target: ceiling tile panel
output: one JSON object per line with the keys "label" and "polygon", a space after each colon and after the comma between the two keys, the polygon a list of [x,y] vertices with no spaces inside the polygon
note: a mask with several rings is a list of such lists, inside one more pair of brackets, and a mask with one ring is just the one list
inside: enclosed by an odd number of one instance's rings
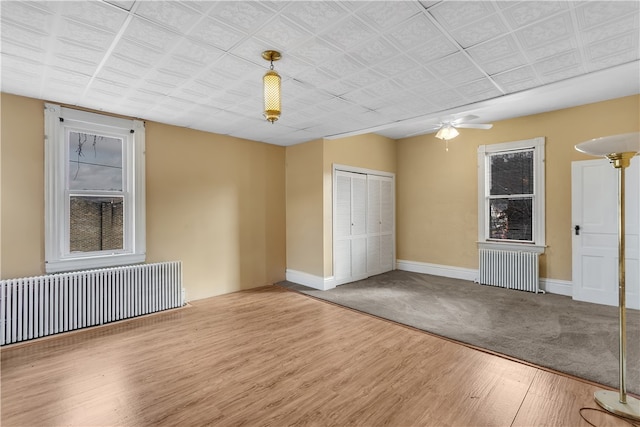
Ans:
{"label": "ceiling tile panel", "polygon": [[364,87],[372,85],[385,78],[378,73],[370,69],[366,69],[343,80],[349,84],[352,84],[356,87]]}
{"label": "ceiling tile panel", "polygon": [[138,3],[136,14],[146,18],[156,23],[170,28],[177,32],[182,33],[188,30],[197,22],[200,17],[199,12],[176,1],[143,1]]}
{"label": "ceiling tile panel", "polygon": [[370,41],[361,46],[354,55],[357,58],[363,63],[369,66],[372,66],[385,59],[391,58],[399,54],[399,51],[383,38],[381,37]]}
{"label": "ceiling tile panel", "polygon": [[576,49],[578,49],[578,44],[575,38],[571,37],[566,37],[568,38],[559,39],[546,45],[539,46],[525,51],[526,55],[532,62],[555,56],[561,53]]}
{"label": "ceiling tile panel", "polygon": [[90,90],[100,91],[100,92],[111,95],[120,97],[124,97],[130,89],[128,85],[123,84],[114,81],[101,78],[95,78],[91,83]]}
{"label": "ceiling tile panel", "polygon": [[529,49],[552,43],[560,39],[564,39],[568,37],[573,36],[574,32],[573,24],[569,13],[565,13],[545,20],[524,28],[516,32],[518,38],[525,49]]}
{"label": "ceiling tile panel", "polygon": [[375,28],[383,29],[387,29],[419,13],[422,13],[421,8],[414,2],[399,1],[393,2],[374,1],[368,3],[358,10],[360,16],[369,23],[373,24]]}
{"label": "ceiling tile panel", "polygon": [[431,73],[422,67],[417,67],[406,71],[399,75],[394,78],[394,81],[402,87],[409,89],[423,84],[427,81],[436,80],[432,73]]}
{"label": "ceiling tile panel", "polygon": [[213,19],[207,18],[198,23],[188,34],[194,39],[203,43],[211,45],[227,51],[246,37],[246,34],[241,31],[221,23]]}
{"label": "ceiling tile panel", "polygon": [[135,42],[148,46],[157,50],[164,51],[170,50],[179,40],[179,36],[175,33],[160,26],[139,17],[135,17],[128,25],[124,34],[124,37]]}
{"label": "ceiling tile panel", "polygon": [[450,2],[444,1],[430,8],[429,11],[446,30],[451,30],[463,27],[481,19],[485,18],[496,12],[492,2],[484,1],[460,1]]}
{"label": "ceiling tile panel", "polygon": [[408,54],[421,64],[425,65],[432,61],[446,56],[459,51],[458,47],[444,36],[443,36],[430,40],[425,44],[409,51]]}
{"label": "ceiling tile panel", "polygon": [[545,75],[557,72],[566,69],[572,69],[581,65],[580,56],[579,52],[576,50],[563,53],[539,62],[534,65],[539,74]]}
{"label": "ceiling tile panel", "polygon": [[578,25],[581,29],[587,29],[601,24],[610,20],[622,18],[629,15],[638,15],[640,8],[640,2],[636,1],[594,1],[583,3],[576,8],[576,14]]}
{"label": "ceiling tile panel", "polygon": [[347,15],[347,12],[339,6],[338,2],[322,1],[313,1],[309,2],[290,2],[282,12],[282,14],[303,27],[315,32],[323,30],[327,27],[335,23]]}
{"label": "ceiling tile panel", "polygon": [[457,92],[461,94],[465,99],[475,101],[483,99],[490,99],[502,95],[501,91],[497,89],[495,85],[490,81],[485,78],[464,85],[457,88]]}
{"label": "ceiling tile panel", "polygon": [[55,66],[73,72],[82,74],[90,76],[94,74],[97,68],[97,64],[93,62],[82,59],[74,58],[61,54],[54,57],[49,57],[47,61],[47,65],[51,65],[55,64]]}
{"label": "ceiling tile panel", "polygon": [[209,45],[186,39],[183,39],[178,45],[172,54],[173,57],[179,59],[185,59],[193,63],[199,64],[203,66],[209,66],[224,55],[224,51]]}
{"label": "ceiling tile panel", "polygon": [[589,44],[586,50],[587,58],[593,62],[598,62],[605,58],[612,56],[619,57],[619,64],[640,58],[640,45],[639,47],[640,34],[637,30],[628,33],[596,43]]}
{"label": "ceiling tile panel", "polygon": [[86,46],[87,45],[82,45],[77,42],[73,42],[62,40],[57,40],[54,46],[56,56],[74,59],[94,64],[96,67],[102,60],[104,56],[104,50]]}
{"label": "ceiling tile panel", "polygon": [[303,45],[297,46],[294,52],[295,56],[299,57],[311,64],[322,64],[334,56],[335,56],[335,48],[328,43],[318,38],[314,38],[306,41]]}
{"label": "ceiling tile panel", "polygon": [[136,85],[140,79],[137,75],[132,75],[127,73],[123,73],[118,70],[114,70],[110,68],[104,67],[98,72],[94,81],[99,80],[103,80],[107,82],[112,82],[113,84],[120,85],[123,87],[130,87]]}
{"label": "ceiling tile panel", "polygon": [[319,66],[320,70],[329,73],[342,77],[340,78],[356,73],[362,68],[362,64],[361,64],[347,55],[341,55],[327,61],[327,62]]}
{"label": "ceiling tile panel", "polygon": [[468,70],[474,71],[481,74],[469,59],[463,53],[455,53],[453,54],[432,62],[427,68],[436,76],[440,78],[449,77],[452,75],[464,72]]}
{"label": "ceiling tile panel", "polygon": [[410,49],[422,44],[426,43],[430,40],[441,36],[440,32],[424,13],[420,13],[412,18],[407,22],[401,24],[387,34],[388,38],[391,40],[398,46],[405,49]]}
{"label": "ceiling tile panel", "polygon": [[469,47],[498,36],[505,33],[507,30],[500,17],[496,14],[495,14],[467,26],[452,30],[452,34],[458,43],[463,47]]}
{"label": "ceiling tile panel", "polygon": [[269,42],[273,43],[273,48],[278,48],[286,50],[292,48],[294,45],[299,44],[305,40],[311,38],[312,34],[304,30],[285,18],[278,16],[269,22],[269,25],[265,26],[258,30],[255,34],[256,37]]}
{"label": "ceiling tile panel", "polygon": [[428,101],[436,106],[440,110],[444,110],[450,108],[454,106],[463,104],[465,101],[463,97],[458,94],[455,90],[451,89],[445,89],[440,91],[429,94]]}
{"label": "ceiling tile panel", "polygon": [[71,42],[81,43],[94,48],[105,50],[109,48],[115,39],[115,34],[111,32],[98,29],[92,26],[69,20],[62,20],[58,30],[58,39]]}
{"label": "ceiling tile panel", "polygon": [[[0,63],[2,64],[2,72],[22,74],[25,74],[26,76],[40,79],[45,70],[45,66],[42,63],[24,58],[3,54],[0,59]],[[4,82],[9,79],[0,79]],[[11,76],[15,78],[15,74]]]}
{"label": "ceiling tile panel", "polygon": [[592,27],[584,32],[582,37],[585,43],[589,44],[614,37],[624,33],[635,31],[637,32],[640,27],[640,14],[631,14],[618,20],[614,23],[606,23],[598,26]]}
{"label": "ceiling tile panel", "polygon": [[[638,61],[639,57],[638,50],[634,51],[627,51],[623,53],[614,54],[597,58],[586,64],[586,68],[589,72],[606,69],[612,67],[623,64],[631,63],[635,61]],[[640,78],[636,80],[640,83]]]}
{"label": "ceiling tile panel", "polygon": [[351,16],[335,24],[322,33],[322,37],[334,45],[344,50],[349,50],[374,37],[378,33],[355,17]]}
{"label": "ceiling tile panel", "polygon": [[[5,49],[5,44],[10,44],[14,46],[11,52],[20,56],[27,56],[27,52],[33,51],[46,52],[50,39],[46,33],[21,27],[17,24],[3,22],[1,28],[1,35],[0,46],[2,46],[2,52],[9,53]],[[19,47],[22,46],[28,49],[24,54],[19,54]]]}
{"label": "ceiling tile panel", "polygon": [[571,68],[566,68],[553,72],[543,75],[540,77],[543,83],[547,84],[569,79],[578,75],[584,72],[583,67],[576,66]]}
{"label": "ceiling tile panel", "polygon": [[201,69],[199,65],[195,63],[186,60],[173,57],[167,57],[161,62],[157,68],[160,71],[172,73],[177,75],[181,75],[186,78],[190,78],[194,77],[199,73]]}
{"label": "ceiling tile panel", "polygon": [[112,33],[117,33],[124,23],[127,16],[127,12],[119,8],[101,2],[93,1],[71,1],[67,2],[56,2],[63,17],[69,18]]}
{"label": "ceiling tile panel", "polygon": [[512,29],[517,29],[525,26],[537,21],[545,19],[555,14],[567,10],[568,3],[564,1],[524,1],[520,2],[503,2],[499,3],[508,6],[502,11],[503,15],[507,20]]}
{"label": "ceiling tile panel", "polygon": [[404,73],[413,69],[421,68],[421,66],[416,62],[408,56],[404,55],[400,55],[392,58],[388,60],[383,61],[378,65],[374,66],[372,69],[376,71],[382,75],[388,77],[392,77]]}
{"label": "ceiling tile panel", "polygon": [[113,55],[132,60],[145,65],[150,68],[155,64],[159,62],[164,54],[160,51],[153,50],[148,47],[125,39],[121,39],[116,46],[113,52]]}
{"label": "ceiling tile panel", "polygon": [[111,55],[105,63],[103,69],[109,71],[114,77],[118,75],[124,76],[128,80],[136,80],[145,75],[150,70],[147,64],[142,63],[117,55]]}
{"label": "ceiling tile panel", "polygon": [[518,46],[512,35],[509,35],[500,37],[467,49],[467,51],[474,60],[480,64],[492,62],[498,59],[519,55],[519,50]]}
{"label": "ceiling tile panel", "polygon": [[210,10],[209,14],[220,21],[241,29],[247,32],[252,32],[264,25],[272,16],[272,11],[257,1],[221,1],[219,2],[214,2],[214,7]]}
{"label": "ceiling tile panel", "polygon": [[39,8],[27,2],[9,1],[2,1],[0,4],[0,15],[3,25],[6,23],[11,23],[20,28],[33,31],[37,33],[46,33],[52,31],[56,22],[56,16],[50,12]]}

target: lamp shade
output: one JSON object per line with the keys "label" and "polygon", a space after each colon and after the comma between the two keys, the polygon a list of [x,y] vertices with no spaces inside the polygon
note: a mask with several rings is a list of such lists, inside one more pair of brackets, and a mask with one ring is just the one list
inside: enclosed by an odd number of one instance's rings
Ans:
{"label": "lamp shade", "polygon": [[272,123],[276,121],[280,117],[281,111],[281,78],[277,72],[273,70],[268,70],[263,79],[264,89],[264,115],[266,119]]}
{"label": "lamp shade", "polygon": [[459,135],[459,132],[454,127],[450,126],[447,126],[442,128],[437,132],[435,136],[440,139],[447,140],[452,139]]}
{"label": "lamp shade", "polygon": [[640,132],[633,132],[635,133],[630,133],[607,136],[589,140],[576,145],[575,150],[594,156],[606,157],[615,153],[636,153],[640,152]]}

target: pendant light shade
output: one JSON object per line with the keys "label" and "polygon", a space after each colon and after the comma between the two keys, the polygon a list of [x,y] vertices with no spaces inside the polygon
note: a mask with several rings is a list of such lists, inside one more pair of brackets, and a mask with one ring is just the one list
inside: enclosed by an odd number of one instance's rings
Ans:
{"label": "pendant light shade", "polygon": [[273,68],[273,61],[277,61],[281,58],[281,54],[276,51],[266,51],[262,53],[263,58],[271,62],[271,66],[269,71],[263,76],[264,96],[264,115],[267,121],[274,123],[281,116],[281,77]]}
{"label": "pendant light shade", "polygon": [[459,135],[459,133],[455,127],[451,126],[445,126],[438,131],[435,136],[440,139],[447,140],[452,139]]}

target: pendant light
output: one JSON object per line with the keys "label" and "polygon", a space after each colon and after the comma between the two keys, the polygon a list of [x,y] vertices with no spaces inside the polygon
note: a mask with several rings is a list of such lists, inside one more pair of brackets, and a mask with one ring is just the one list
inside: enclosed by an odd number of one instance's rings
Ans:
{"label": "pendant light", "polygon": [[267,50],[262,53],[262,57],[271,63],[270,70],[263,76],[264,96],[264,115],[267,121],[271,122],[272,124],[280,117],[281,111],[281,77],[274,69],[273,62],[278,60],[282,57],[279,51]]}

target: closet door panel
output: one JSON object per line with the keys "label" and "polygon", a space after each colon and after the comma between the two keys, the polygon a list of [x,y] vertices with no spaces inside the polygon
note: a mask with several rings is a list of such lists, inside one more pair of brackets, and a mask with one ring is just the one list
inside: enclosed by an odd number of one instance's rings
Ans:
{"label": "closet door panel", "polygon": [[380,237],[376,235],[377,236],[368,236],[367,241],[367,273],[372,274],[377,274],[380,270],[380,245],[381,247]]}
{"label": "closet door panel", "polygon": [[351,274],[354,278],[359,279],[364,277],[367,273],[367,258],[366,254],[367,244],[367,240],[365,236],[361,238],[355,238],[352,240],[351,255]]}
{"label": "closet door panel", "polygon": [[335,280],[342,280],[351,277],[351,240],[346,239],[342,240],[337,240],[334,244],[335,251],[334,258],[334,276]]}
{"label": "closet door panel", "polygon": [[352,178],[352,203],[351,207],[352,217],[352,223],[351,236],[357,236],[366,235],[367,194],[367,179],[366,175],[355,174]]}
{"label": "closet door panel", "polygon": [[380,233],[393,233],[394,227],[394,213],[393,190],[393,180],[389,178],[383,178],[380,183]]}
{"label": "closet door panel", "polygon": [[392,234],[385,234],[380,236],[380,272],[392,271],[394,262],[394,246],[393,244],[394,240]]}
{"label": "closet door panel", "polygon": [[345,237],[350,236],[351,232],[351,178],[345,174],[337,174],[336,179],[336,216],[334,219],[336,237]]}

